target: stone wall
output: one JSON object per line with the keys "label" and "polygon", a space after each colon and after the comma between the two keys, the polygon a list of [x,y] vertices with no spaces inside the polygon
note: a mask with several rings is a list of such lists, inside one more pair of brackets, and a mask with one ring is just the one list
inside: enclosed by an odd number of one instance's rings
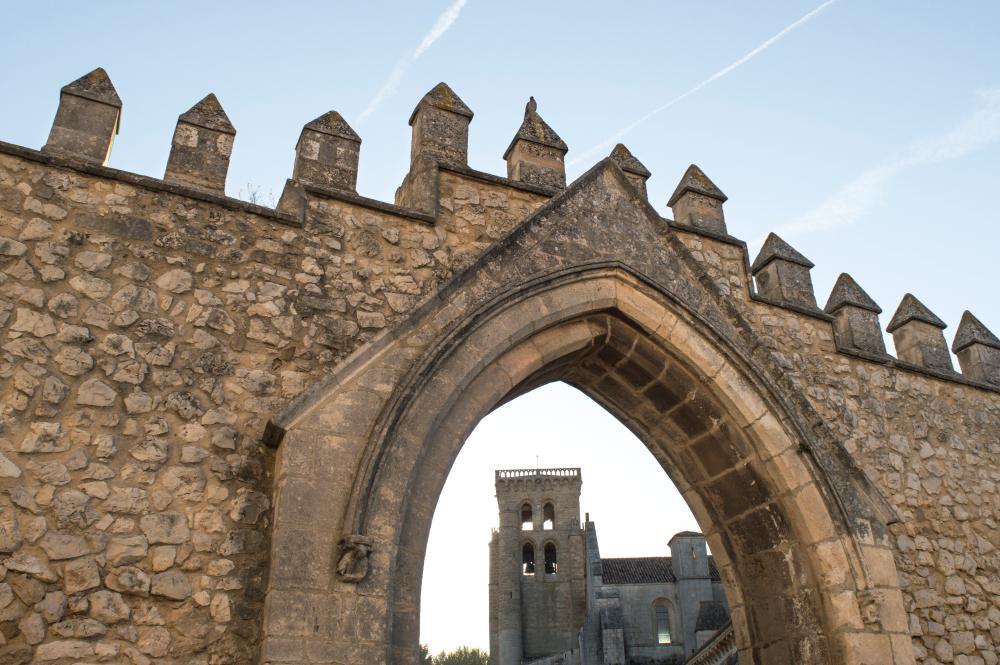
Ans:
{"label": "stone wall", "polygon": [[116,171],[71,155],[48,154],[0,143],[0,374],[4,407],[0,419],[0,541],[6,573],[0,588],[0,664],[69,658],[123,659],[127,662],[256,663],[263,600],[267,582],[272,454],[262,441],[267,420],[346,355],[390,326],[548,198],[541,188],[515,185],[459,167],[436,174],[439,202],[437,218],[336,190],[301,192],[303,208],[292,214],[262,208],[189,186]]}
{"label": "stone wall", "polygon": [[[309,124],[297,150],[295,172],[276,211],[236,201],[220,194],[235,131],[212,95],[180,117],[172,166],[163,180],[108,169],[103,165],[122,103],[99,70],[63,89],[63,104],[44,152],[0,143],[0,531],[0,664],[85,661],[238,664],[257,662],[271,548],[273,444],[281,437],[265,431],[269,420],[352,352],[383,334],[555,195],[559,189],[478,173],[464,165],[470,110],[442,83],[416,106],[412,169],[393,205],[365,199],[352,191],[359,139],[329,114]],[[959,350],[963,374],[942,367],[933,314],[911,307],[893,319],[916,354],[900,361],[872,348],[859,327],[878,315],[853,292],[827,314],[809,303],[808,261],[775,241],[755,263],[775,288],[758,294],[744,243],[725,235],[721,192],[694,166],[671,199],[676,222],[662,221],[733,307],[740,311],[791,382],[823,418],[823,423],[898,513],[891,540],[918,663],[996,664],[1000,643],[1000,440],[1000,381],[991,338],[962,320],[972,344]],[[532,165],[532,150],[519,150],[513,175],[548,169],[546,182],[560,184],[561,157]],[[562,143],[530,107],[517,141]],[[649,173],[621,146],[611,157],[639,189]],[[350,142],[330,179],[322,140]],[[855,618],[860,627],[881,621],[877,597]],[[856,331],[859,343],[848,347],[835,331]],[[341,475],[332,481],[347,496],[352,480]],[[874,580],[894,569],[890,563],[868,571]]]}

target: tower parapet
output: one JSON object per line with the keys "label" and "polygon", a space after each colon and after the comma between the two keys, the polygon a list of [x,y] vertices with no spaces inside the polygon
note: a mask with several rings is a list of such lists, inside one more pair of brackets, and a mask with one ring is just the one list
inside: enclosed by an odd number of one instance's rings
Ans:
{"label": "tower parapet", "polygon": [[495,608],[495,619],[491,631],[491,642],[499,651],[490,657],[494,665],[518,665],[522,662],[570,650],[576,647],[579,631],[584,619],[586,604],[584,537],[580,522],[579,502],[582,480],[580,468],[498,469],[495,474],[496,495],[500,514],[500,525],[491,554],[491,607]]}

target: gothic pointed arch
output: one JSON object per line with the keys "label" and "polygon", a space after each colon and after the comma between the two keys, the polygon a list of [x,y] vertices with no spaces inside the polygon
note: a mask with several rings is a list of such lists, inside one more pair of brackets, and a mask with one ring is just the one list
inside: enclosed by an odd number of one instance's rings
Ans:
{"label": "gothic pointed arch", "polygon": [[[324,643],[336,661],[414,663],[418,641],[421,568],[434,505],[452,463],[471,429],[498,404],[548,381],[563,380],[587,393],[639,436],[681,490],[707,537],[727,586],[742,662],[854,663],[861,652],[881,663],[912,663],[905,616],[884,526],[893,515],[773,358],[728,295],[707,278],[695,259],[610,162],[602,162],[480,258],[393,331],[357,353],[273,422],[286,433],[279,461],[272,577],[268,601],[267,640],[287,639],[281,608],[304,602],[324,613],[331,603],[369,618],[362,635],[332,620]],[[309,522],[329,525],[330,538],[313,538],[292,554],[286,548],[298,527],[280,505],[312,487],[324,497]],[[358,538],[371,541],[370,563],[361,582],[326,577],[324,563],[337,555],[339,542]],[[320,490],[315,470],[297,467],[297,460],[321,458],[329,450],[358,461],[351,467],[326,469]],[[854,620],[875,605],[877,620],[869,625]]]}

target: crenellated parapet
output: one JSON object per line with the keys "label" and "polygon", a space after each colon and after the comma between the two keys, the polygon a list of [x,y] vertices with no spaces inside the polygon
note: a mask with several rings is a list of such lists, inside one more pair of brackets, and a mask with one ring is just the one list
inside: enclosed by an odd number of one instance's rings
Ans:
{"label": "crenellated parapet", "polygon": [[[533,96],[526,105],[522,122],[503,156],[507,164],[507,178],[475,171],[468,166],[469,130],[474,111],[443,81],[422,96],[409,118],[412,134],[409,172],[397,192],[395,205],[366,198],[356,192],[362,139],[338,111],[329,111],[305,124],[296,143],[291,176],[277,205],[277,216],[304,221],[319,210],[342,205],[358,206],[413,222],[433,225],[440,216],[442,172],[518,190],[539,203],[566,188],[565,156],[569,146],[540,115]],[[752,297],[772,305],[829,320],[835,342],[841,350],[891,362],[879,324],[881,309],[847,273],[839,277],[823,310],[818,310],[810,273],[813,263],[776,234],[770,234],[752,263],[747,260],[747,289]],[[43,153],[100,166],[106,163],[121,120],[122,102],[106,72],[101,67],[61,88],[59,108]],[[223,196],[236,130],[215,95],[209,94],[177,119],[163,182],[169,186],[190,187],[192,196]],[[943,334],[945,324],[912,295],[906,294],[888,327],[903,367],[929,371],[940,377],[958,377]],[[746,245],[728,234],[723,207],[727,195],[694,163],[685,172],[667,203],[674,215],[668,223],[677,230],[733,243]],[[964,378],[981,385],[996,385],[1000,379],[1000,344],[984,325],[966,311],[952,347]],[[617,144],[607,158],[620,168],[627,181],[645,198],[650,171],[622,144]],[[323,234],[329,226],[323,223],[314,229]]]}
{"label": "crenellated parapet", "polygon": [[[277,206],[278,214],[303,221],[324,201],[359,206],[423,224],[433,224],[440,215],[442,171],[520,190],[542,202],[566,187],[565,157],[569,146],[540,115],[534,97],[526,104],[522,123],[503,155],[508,167],[506,179],[477,171],[468,167],[469,129],[474,113],[452,88],[442,81],[421,97],[408,120],[412,130],[410,169],[396,195],[395,205],[364,198],[356,191],[362,139],[338,111],[329,111],[304,125],[297,141],[291,174]],[[840,275],[823,310],[818,310],[810,273],[813,263],[776,234],[771,233],[752,263],[747,260],[747,288],[754,299],[830,320],[836,345],[843,351],[891,361],[879,325],[880,308],[848,274]],[[62,88],[59,109],[43,152],[97,165],[105,165],[120,124],[122,103],[107,73],[99,68]],[[236,130],[215,95],[210,94],[178,118],[163,182],[192,189],[192,195],[223,195]],[[957,376],[943,333],[945,324],[910,294],[906,295],[888,327],[903,366],[944,376]],[[674,215],[669,224],[678,230],[745,245],[728,234],[723,207],[727,195],[694,163],[686,171],[667,202]],[[967,311],[952,346],[964,377],[981,385],[998,383],[1000,348],[992,334]],[[621,143],[608,156],[643,197],[651,172]]]}

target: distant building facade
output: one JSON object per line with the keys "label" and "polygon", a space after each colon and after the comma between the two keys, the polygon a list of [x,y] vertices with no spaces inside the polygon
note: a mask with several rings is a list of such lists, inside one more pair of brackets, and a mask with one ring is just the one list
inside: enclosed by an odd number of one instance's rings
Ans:
{"label": "distant building facade", "polygon": [[735,646],[729,627],[729,610],[719,574],[701,533],[681,532],[669,540],[670,557],[601,558],[596,526],[588,517],[581,523],[579,499],[583,479],[579,468],[497,470],[496,493],[501,520],[490,541],[490,665],[517,665],[530,662],[539,665],[676,665],[698,661],[714,665],[736,663]]}

